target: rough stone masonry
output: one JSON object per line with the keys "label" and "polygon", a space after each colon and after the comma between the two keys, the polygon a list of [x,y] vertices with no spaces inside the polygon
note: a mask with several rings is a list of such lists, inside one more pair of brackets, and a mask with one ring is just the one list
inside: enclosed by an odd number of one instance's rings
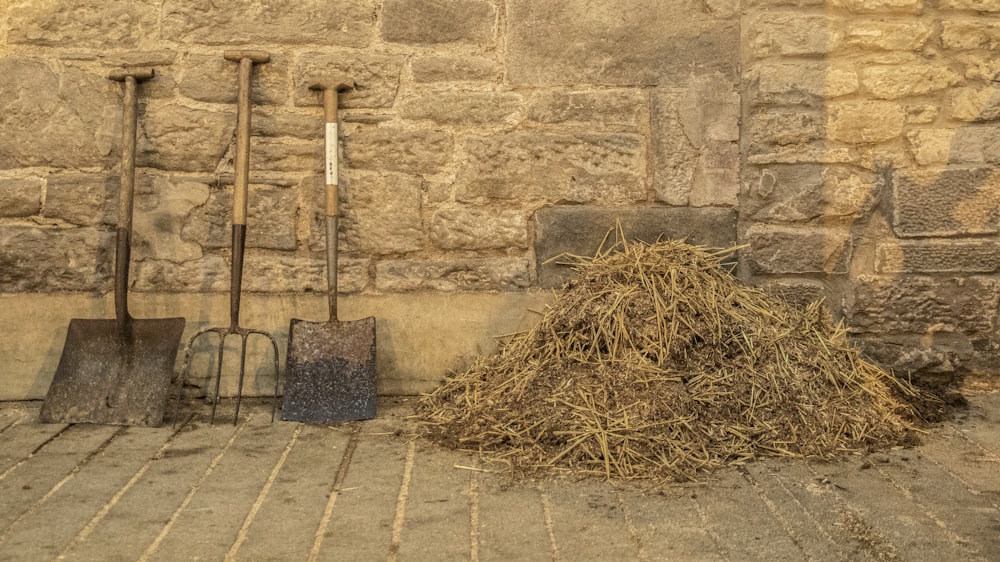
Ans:
{"label": "rough stone masonry", "polygon": [[[138,173],[131,292],[136,316],[186,316],[189,330],[219,322],[226,314],[236,74],[223,49],[252,48],[270,51],[272,61],[255,69],[245,314],[284,336],[289,318],[324,318],[322,110],[307,80],[337,71],[351,75],[359,86],[342,97],[340,284],[345,317],[377,316],[380,391],[417,393],[496,346],[494,336],[523,327],[567,274],[552,258],[563,252],[590,253],[618,219],[628,235],[650,239],[664,234],[714,246],[742,245],[737,273],[749,282],[770,285],[799,301],[823,298],[878,361],[903,373],[952,379],[968,373],[989,373],[998,366],[1000,163],[1000,0],[704,0],[571,0],[555,3],[526,0],[198,0],[14,0],[0,4],[0,350],[6,372],[0,399],[39,398],[48,386],[71,317],[110,317],[121,117],[120,85],[105,78],[117,66],[154,66],[156,78],[140,86]],[[271,383],[261,380],[249,392],[265,392]]]}

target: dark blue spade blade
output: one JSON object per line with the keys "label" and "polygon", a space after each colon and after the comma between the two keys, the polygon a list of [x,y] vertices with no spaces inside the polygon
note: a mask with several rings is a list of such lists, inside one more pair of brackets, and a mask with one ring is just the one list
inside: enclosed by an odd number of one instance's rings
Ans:
{"label": "dark blue spade blade", "polygon": [[130,319],[125,330],[121,330],[116,320],[92,319],[71,319],[59,364],[42,406],[40,420],[47,423],[86,423],[120,425],[158,426],[162,423],[180,340],[186,322],[183,318]]}
{"label": "dark blue spade blade", "polygon": [[375,317],[370,317],[359,320],[347,321],[313,322],[291,319],[282,411],[282,420],[321,423],[370,419],[375,417],[377,404],[376,373]]}

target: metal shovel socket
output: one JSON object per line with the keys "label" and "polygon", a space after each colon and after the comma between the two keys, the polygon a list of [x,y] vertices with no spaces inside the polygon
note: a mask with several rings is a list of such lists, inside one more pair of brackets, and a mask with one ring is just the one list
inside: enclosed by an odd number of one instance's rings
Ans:
{"label": "metal shovel socket", "polygon": [[90,319],[71,319],[59,364],[42,406],[40,418],[43,422],[86,423],[157,426],[162,423],[180,339],[185,325],[184,318],[134,319],[128,311],[128,291],[135,176],[135,153],[137,122],[137,82],[154,77],[153,68],[133,68],[114,71],[108,78],[124,83],[122,142],[118,220],[116,242],[114,291],[116,316],[114,320]]}
{"label": "metal shovel socket", "polygon": [[231,335],[239,335],[241,344],[239,374],[234,420],[234,425],[238,422],[245,377],[247,342],[250,335],[258,334],[269,340],[273,349],[275,387],[272,408],[272,422],[275,416],[279,385],[279,370],[278,347],[274,337],[264,330],[241,327],[239,320],[243,265],[247,224],[250,132],[251,126],[250,84],[253,65],[270,61],[266,51],[226,51],[223,56],[227,60],[239,62],[239,82],[233,208],[231,281],[230,294],[230,324],[226,327],[209,327],[201,329],[191,337],[186,348],[184,365],[178,391],[178,405],[182,401],[185,383],[189,371],[194,341],[203,335],[212,333],[219,334],[214,390],[210,423],[214,423],[219,397],[226,338]]}
{"label": "metal shovel socket", "polygon": [[293,318],[290,323],[282,415],[283,420],[322,423],[375,418],[377,411],[375,321],[374,316],[352,321],[339,321],[338,316],[338,221],[339,217],[338,124],[338,91],[354,86],[353,81],[344,78],[313,82],[309,87],[323,91],[326,132],[326,207],[325,211],[329,316],[328,322],[310,322]]}

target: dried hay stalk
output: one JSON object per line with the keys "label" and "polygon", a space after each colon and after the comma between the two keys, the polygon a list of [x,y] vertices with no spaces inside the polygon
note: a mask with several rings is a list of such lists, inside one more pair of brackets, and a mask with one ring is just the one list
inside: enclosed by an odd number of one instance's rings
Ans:
{"label": "dried hay stalk", "polygon": [[734,250],[712,251],[676,241],[625,243],[621,239],[592,258],[570,257],[579,275],[563,287],[533,330],[514,335],[497,354],[479,359],[464,373],[456,374],[423,399],[419,408],[430,438],[452,447],[477,450],[488,460],[502,460],[518,473],[561,470],[610,478],[685,481],[728,463],[747,461],[761,455],[822,458],[895,444],[911,429],[912,410],[896,397],[915,390],[863,359],[846,338],[845,330],[829,321],[817,303],[801,311],[758,289],[746,286],[727,273],[723,262]]}

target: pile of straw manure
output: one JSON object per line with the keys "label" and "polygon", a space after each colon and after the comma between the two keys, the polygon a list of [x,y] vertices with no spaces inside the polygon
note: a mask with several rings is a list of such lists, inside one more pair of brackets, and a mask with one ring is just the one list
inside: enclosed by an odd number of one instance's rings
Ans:
{"label": "pile of straw manure", "polygon": [[877,449],[900,443],[912,428],[913,411],[902,399],[916,390],[860,357],[841,327],[833,324],[818,303],[801,310],[757,288],[747,286],[728,273],[724,262],[734,250],[715,251],[674,241],[624,243],[619,234],[617,242],[591,258],[571,257],[577,276],[559,291],[535,328],[515,335],[493,355],[479,358],[466,372],[451,376],[421,400],[417,412],[428,437],[449,447],[480,452],[483,458],[522,476],[557,471],[613,479],[697,480],[718,467],[768,456],[827,459],[846,453]]}

